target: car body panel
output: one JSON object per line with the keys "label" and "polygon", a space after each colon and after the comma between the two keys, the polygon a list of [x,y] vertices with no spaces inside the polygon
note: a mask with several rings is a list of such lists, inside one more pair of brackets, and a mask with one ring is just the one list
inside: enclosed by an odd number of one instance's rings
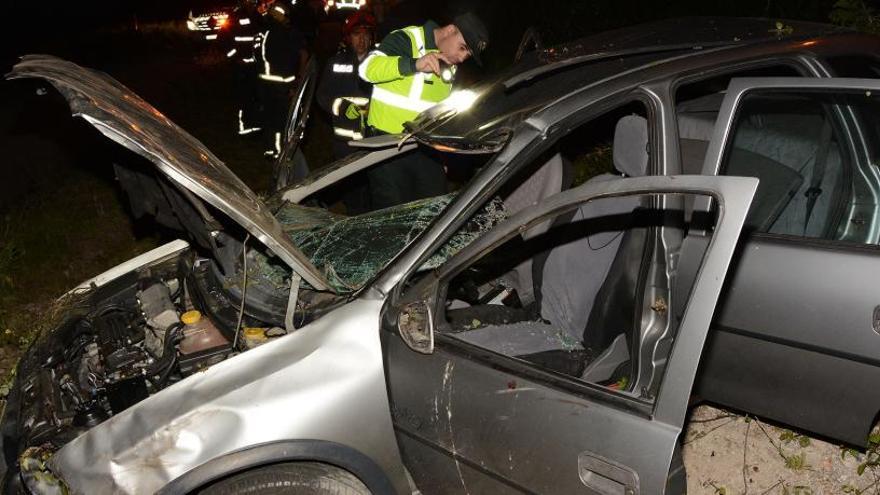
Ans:
{"label": "car body panel", "polygon": [[289,335],[222,362],[165,389],[86,432],[59,450],[50,462],[52,470],[66,482],[74,493],[153,493],[172,480],[217,457],[258,444],[285,439],[318,440],[345,445],[366,456],[382,468],[398,492],[405,493],[407,485],[391,425],[378,327],[382,298],[364,297]]}
{"label": "car body panel", "polygon": [[[880,405],[880,398],[871,392],[880,373],[880,337],[872,325],[880,299],[880,250],[873,244],[843,243],[829,240],[754,234],[745,238],[730,281],[730,287],[723,296],[713,325],[716,334],[711,343],[699,392],[705,398],[733,407],[749,404],[749,411],[859,445],[864,445]],[[759,90],[852,90],[869,93],[880,90],[880,81],[836,78],[807,79],[793,78],[745,78],[732,80],[724,99],[704,165],[703,174],[718,174],[739,104],[747,92]],[[854,121],[842,124],[852,130]],[[735,364],[728,356],[737,356]],[[869,226],[877,222],[866,220]]]}
{"label": "car body panel", "polygon": [[[397,337],[389,336],[389,378],[394,418],[405,460],[421,489],[434,493],[481,493],[488,490],[515,493],[572,493],[590,485],[591,470],[579,465],[579,460],[620,468],[614,481],[622,493],[661,493],[665,486],[674,449],[683,423],[691,387],[716,300],[757,183],[756,179],[734,178],[737,182],[715,183],[711,177],[687,176],[659,177],[654,176],[588,184],[558,194],[517,214],[461,251],[426,282],[417,282],[412,291],[419,298],[425,286],[436,283],[535,223],[586,200],[640,192],[709,192],[725,202],[709,255],[705,259],[678,334],[654,408],[632,397],[610,402],[600,387],[583,383],[581,394],[545,378],[545,382],[505,366],[503,358],[491,359],[491,353],[438,336],[438,346],[433,355],[418,354],[405,347]],[[403,307],[412,301],[405,290],[396,306]],[[393,318],[386,318],[385,326],[393,326]]]}
{"label": "car body panel", "polygon": [[378,149],[367,154],[354,154],[333,163],[319,170],[288,188],[279,192],[283,200],[298,204],[306,198],[360,171],[370,167],[390,158],[411,151],[417,147],[413,144],[407,144],[397,149],[395,142],[392,148],[390,144],[388,149]]}
{"label": "car body panel", "polygon": [[[664,145],[656,173],[669,174],[681,173],[675,103],[675,93],[680,85],[758,67],[782,66],[793,69],[805,77],[827,77],[835,73],[828,61],[839,56],[874,57],[880,52],[880,38],[850,32],[826,35],[816,32],[811,39],[780,38],[711,52],[695,46],[690,55],[662,54],[647,62],[592,84],[593,79],[604,75],[603,68],[596,77],[592,67],[616,63],[612,61],[590,63],[566,69],[581,77],[581,84],[569,83],[567,94],[556,87],[567,75],[564,71],[543,76],[552,83],[549,90],[566,96],[534,109],[529,118],[519,124],[511,142],[486,165],[449,208],[464,216],[485,197],[485,186],[499,183],[525,161],[519,155],[529,155],[536,143],[553,141],[554,136],[572,127],[570,122],[591,114],[606,101],[619,103],[639,90],[654,102],[656,114],[653,122]],[[824,353],[826,349],[861,340],[825,332],[814,333],[816,347],[799,357],[812,363],[809,376],[792,373],[781,375],[765,359],[774,360],[774,365],[784,361],[799,339],[798,327],[793,325],[786,331],[793,340],[780,341],[765,327],[747,328],[734,340],[748,343],[726,350],[720,340],[710,339],[706,365],[699,378],[699,396],[742,410],[755,413],[857,445],[864,445],[868,438],[861,433],[876,421],[878,409],[873,401],[866,400],[863,392],[873,386],[880,369],[857,356]],[[855,268],[856,258],[871,259],[874,246],[811,241],[816,252],[836,252],[836,256],[853,256],[845,265],[872,275],[876,268]],[[754,379],[748,382],[735,379],[724,359],[714,360],[726,353],[747,357],[756,344],[768,346],[750,361]],[[499,106],[497,112],[484,117],[478,122],[489,122],[515,112],[533,100],[512,98],[508,107]],[[467,135],[475,126],[466,118],[455,117],[440,127],[451,127],[453,131],[441,130],[441,134]],[[737,273],[741,268],[738,253],[728,286],[719,303],[719,313],[727,307],[727,300],[740,283]],[[402,254],[402,258],[421,256],[426,244],[436,241],[435,233],[428,233]],[[834,396],[842,399],[830,406],[815,394],[817,380],[822,380],[824,389],[830,390],[837,386]],[[841,294],[819,299],[805,292],[800,295],[802,303],[825,309],[827,301],[840,299]],[[856,331],[860,336],[871,323],[863,303],[849,318],[862,322]],[[796,273],[810,274],[822,270],[819,265],[789,275],[791,283],[805,290],[809,287]],[[854,386],[840,388],[837,375],[827,368],[830,358],[834,369],[848,370],[846,381]],[[392,290],[394,281],[404,273],[387,272],[385,289]],[[786,404],[793,402],[810,405],[814,413],[800,412]],[[432,228],[442,231],[447,222],[455,223],[455,216],[438,219]],[[530,86],[535,93],[544,90],[545,79],[538,79]],[[775,320],[775,328],[783,327],[793,316],[788,314]],[[840,412],[829,415],[817,410],[823,407],[836,408]],[[849,301],[862,300],[870,296],[863,294]],[[838,311],[824,311],[829,319]]]}
{"label": "car body panel", "polygon": [[165,260],[178,256],[181,252],[189,248],[189,244],[185,241],[179,239],[170,242],[141,254],[114,267],[82,283],[75,288],[68,292],[63,297],[74,294],[80,291],[89,290],[95,287],[100,287],[112,281],[125,274],[149,264],[156,263],[160,263]]}
{"label": "car body panel", "polygon": [[107,137],[151,161],[175,183],[190,191],[202,200],[228,215],[268,247],[316,290],[332,290],[326,278],[296,247],[284,234],[280,226],[263,202],[215,156],[198,141],[128,89],[106,75],[51,56],[32,55],[24,57],[6,78],[41,78],[53,84],[66,98],[74,115],[82,117]]}
{"label": "car body panel", "polygon": [[[56,453],[49,462],[53,472],[64,479],[74,493],[150,493],[192,469],[235,451],[280,439],[316,440],[344,445],[368,457],[383,469],[399,493],[407,490],[406,479],[393,432],[379,336],[380,313],[385,297],[369,290],[363,296],[290,335],[217,364],[155,394],[76,438]],[[693,313],[712,313],[713,294],[717,296],[726,267],[756,183],[754,179],[689,177],[655,177],[623,180],[575,189],[558,199],[521,212],[511,226],[531,214],[543,213],[573,201],[631,192],[706,191],[718,194],[725,206],[716,241],[710,252],[694,303],[704,308]],[[687,379],[669,379],[656,410],[658,418],[683,417],[689,383]],[[686,327],[697,333],[681,345],[691,349],[676,351],[674,362],[694,369],[699,358],[699,319],[708,317],[704,314],[686,318]],[[618,445],[612,450],[629,459],[632,449],[609,437],[596,446]],[[613,409],[603,408],[607,420],[619,424],[622,432],[631,417],[622,418]],[[678,431],[663,427],[670,454]],[[668,468],[668,463],[652,461],[652,473]],[[498,236],[481,237],[482,244]],[[643,484],[655,478],[646,473]],[[480,246],[471,246],[470,253],[480,250]]]}

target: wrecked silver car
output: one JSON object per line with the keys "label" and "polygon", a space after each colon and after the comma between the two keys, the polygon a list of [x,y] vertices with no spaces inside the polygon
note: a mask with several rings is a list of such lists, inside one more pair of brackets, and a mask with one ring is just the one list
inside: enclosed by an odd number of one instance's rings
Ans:
{"label": "wrecked silver car", "polygon": [[[622,173],[616,154],[645,147],[651,158],[649,175],[687,174],[753,176],[761,182],[713,324],[692,398],[719,404],[863,448],[880,413],[880,396],[874,392],[880,379],[880,314],[875,296],[880,270],[877,260],[880,231],[880,191],[877,80],[880,75],[880,38],[818,24],[730,18],[694,18],[662,21],[599,34],[561,46],[526,52],[519,63],[487,85],[425,112],[406,128],[420,143],[442,151],[469,154],[526,153],[534,148],[516,136],[537,127],[560,160],[544,183],[547,192],[564,190],[600,172]],[[329,167],[326,173],[283,192],[292,202],[307,198],[365,164],[358,160]],[[540,259],[529,276],[538,283],[517,290],[524,303],[540,305],[541,279],[557,279],[568,265]],[[647,145],[632,146],[636,139],[615,132],[620,119],[635,115],[647,122]],[[696,229],[686,234],[680,263],[688,265],[704,243]],[[713,210],[708,202],[685,203],[686,217],[710,215]],[[675,292],[687,293],[687,284],[678,284]]]}
{"label": "wrecked silver car", "polygon": [[[783,410],[774,400],[824,388],[823,382],[799,383],[804,374],[782,374],[754,383],[733,383],[730,372],[752,362],[754,376],[775,365],[768,354],[803,351],[829,356],[817,331],[779,339],[786,307],[741,297],[764,293],[784,278],[758,284],[751,273],[799,261],[785,249],[829,250],[820,242],[876,242],[870,145],[856,148],[853,136],[868,136],[877,80],[827,78],[855,64],[829,62],[877,40],[801,24],[778,34],[758,20],[690,22],[687,30],[675,22],[598,36],[592,42],[536,51],[496,81],[430,109],[408,126],[408,135],[363,140],[360,152],[262,201],[198,142],[111,78],[50,57],[27,57],[11,76],[45,78],[66,97],[74,113],[147,161],[116,167],[136,214],[151,215],[188,236],[89,281],[66,297],[56,330],[42,337],[21,362],[2,425],[7,487],[80,493],[227,493],[275,482],[359,493],[571,493],[655,493],[684,491],[684,472],[676,445],[711,323],[748,319],[722,327],[727,354],[713,337],[700,379],[726,384],[697,390],[706,397],[857,442],[870,400],[853,408],[860,418],[845,425],[820,419],[837,406]],[[352,218],[302,204],[341,179],[419,146],[486,157],[473,178],[456,193]],[[835,342],[837,353],[871,353],[875,343],[859,332],[856,340]],[[836,315],[812,312],[799,318],[801,331]],[[598,163],[600,171],[579,176],[573,164]],[[861,250],[835,249],[855,260],[870,257]],[[743,224],[747,249],[735,250]],[[733,285],[722,285],[732,258]],[[775,324],[756,325],[773,314]]]}
{"label": "wrecked silver car", "polygon": [[[405,445],[394,425],[442,438],[453,450],[451,473],[463,489],[488,489],[468,459],[493,442],[483,435],[507,435],[527,422],[553,422],[530,407],[509,411],[519,396],[546,402],[542,410],[580,425],[582,440],[568,443],[580,453],[576,477],[553,485],[563,492],[576,485],[599,489],[611,482],[635,491],[656,492],[666,485],[674,447],[714,303],[757,183],[755,179],[680,177],[609,178],[533,201],[526,187],[495,195],[479,177],[465,191],[483,191],[485,200],[458,193],[348,219],[276,197],[267,207],[197,141],[109,77],[52,57],[31,56],[18,63],[11,76],[44,78],[65,96],[73,111],[108,137],[149,160],[149,167],[117,170],[121,184],[137,182],[156,216],[168,215],[191,233],[192,244],[177,240],[86,282],[63,298],[56,330],[40,337],[20,363],[3,421],[3,445],[8,465],[6,486],[36,493],[229,493],[278,481],[294,486],[323,487],[325,493],[410,493],[443,482],[444,461],[430,469],[435,481],[422,477],[423,454]],[[720,207],[712,237],[682,319],[668,318],[669,291],[655,284],[645,291],[655,300],[651,338],[657,342],[640,372],[622,371],[628,331],[620,328],[608,343],[599,338],[579,342],[564,322],[553,323],[529,312],[515,294],[515,275],[542,239],[575,248],[581,242],[626,245],[652,259],[665,260],[671,247],[658,242],[645,252],[643,237],[685,226],[679,205],[684,197],[711,197]],[[472,377],[479,369],[435,349],[435,340],[449,339],[535,370],[525,374],[491,365],[491,377]],[[490,457],[527,472],[534,456],[511,445]],[[475,419],[495,401],[501,421],[485,430],[457,426]],[[620,439],[634,435],[651,440],[650,450],[622,448]],[[647,155],[637,155],[632,166],[645,168]],[[573,226],[583,227],[586,235],[571,235]],[[542,159],[537,175],[549,169]],[[569,448],[552,441],[546,448]]]}

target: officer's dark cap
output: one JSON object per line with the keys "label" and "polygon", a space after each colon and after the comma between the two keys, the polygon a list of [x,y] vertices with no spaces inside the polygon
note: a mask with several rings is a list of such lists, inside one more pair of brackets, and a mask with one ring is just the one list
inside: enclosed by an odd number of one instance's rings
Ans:
{"label": "officer's dark cap", "polygon": [[472,56],[478,65],[482,65],[481,55],[488,44],[489,40],[488,32],[482,21],[474,14],[467,12],[458,16],[454,19],[453,23],[462,34]]}

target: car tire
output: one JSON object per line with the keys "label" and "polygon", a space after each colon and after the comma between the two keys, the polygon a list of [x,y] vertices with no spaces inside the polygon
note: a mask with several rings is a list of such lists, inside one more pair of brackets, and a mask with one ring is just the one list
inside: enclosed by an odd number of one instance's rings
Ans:
{"label": "car tire", "polygon": [[288,494],[307,495],[369,495],[370,491],[359,479],[349,472],[327,464],[312,462],[290,462],[270,465],[235,474],[214,483],[199,491],[199,495],[229,495],[245,493],[256,495],[284,495]]}

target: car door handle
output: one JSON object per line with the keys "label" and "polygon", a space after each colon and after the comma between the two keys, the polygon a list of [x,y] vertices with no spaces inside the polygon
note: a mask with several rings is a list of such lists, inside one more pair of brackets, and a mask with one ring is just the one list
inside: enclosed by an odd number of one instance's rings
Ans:
{"label": "car door handle", "polygon": [[578,464],[579,476],[583,484],[595,492],[610,495],[639,495],[639,482],[637,473],[631,469],[597,455],[590,452],[582,452],[578,457]]}
{"label": "car door handle", "polygon": [[872,327],[875,333],[880,334],[880,304],[874,308],[872,318]]}

